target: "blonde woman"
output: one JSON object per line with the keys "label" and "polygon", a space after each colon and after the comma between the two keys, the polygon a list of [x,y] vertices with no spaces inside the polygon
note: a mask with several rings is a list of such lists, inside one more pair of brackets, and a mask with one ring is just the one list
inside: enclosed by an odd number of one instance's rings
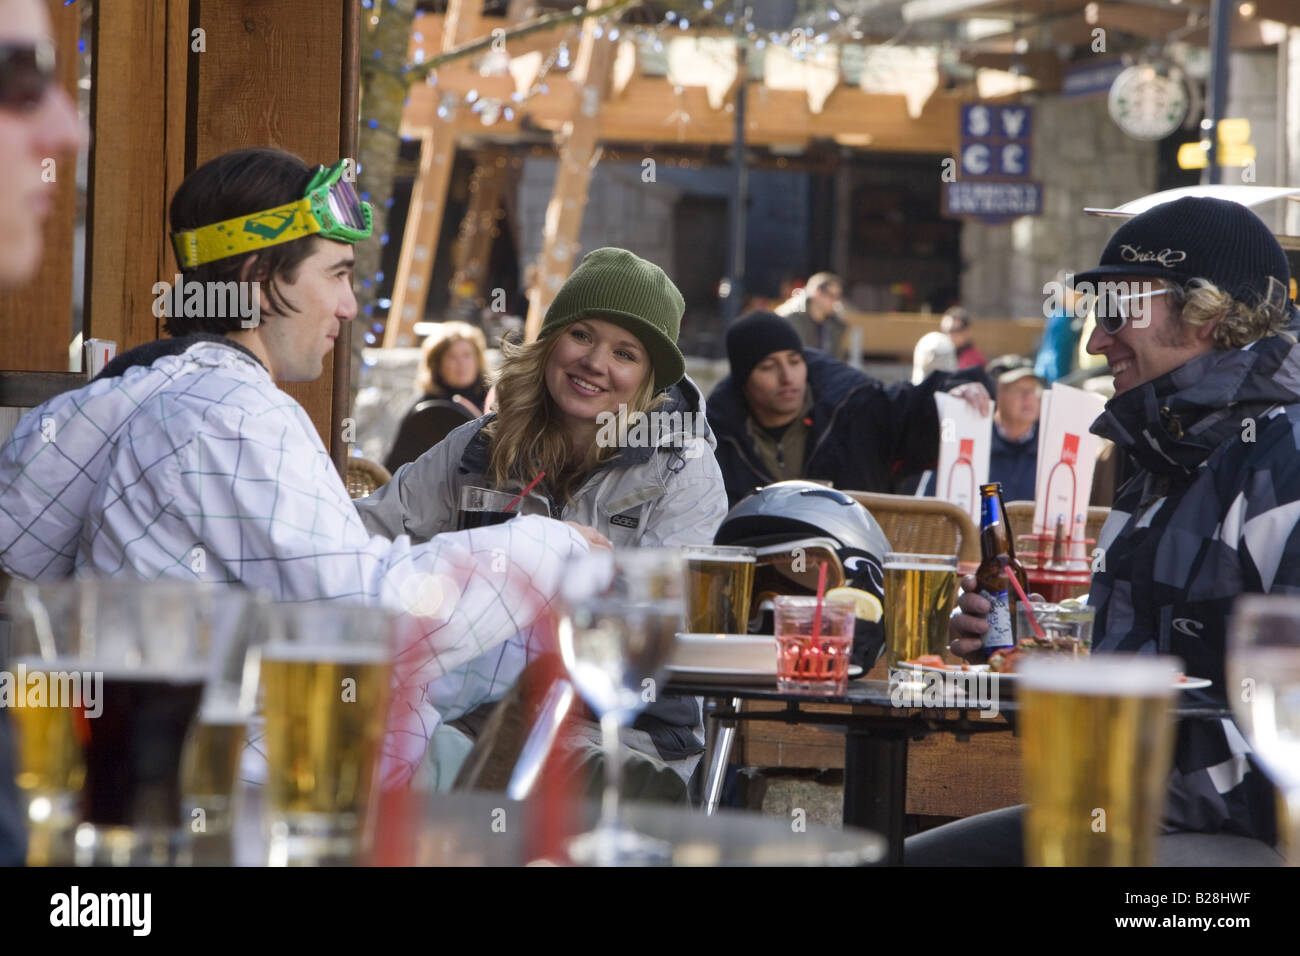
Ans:
{"label": "blonde woman", "polygon": [[[709,544],[727,509],[723,478],[714,456],[715,440],[705,420],[703,397],[688,377],[677,341],[684,304],[679,292],[660,268],[622,249],[604,248],[587,255],[556,294],[535,342],[505,348],[496,386],[497,412],[462,426],[414,462],[400,469],[386,486],[356,504],[369,531],[393,537],[407,533],[419,541],[456,528],[461,487],[470,485],[517,492],[541,473],[546,474],[536,489],[546,498],[552,516],[592,527],[616,547]],[[629,745],[669,763],[684,780],[703,746],[694,734],[700,715],[694,699],[660,698],[639,719]],[[523,665],[522,646],[514,646],[515,660],[478,661],[441,683],[437,697],[446,720],[502,695]],[[491,687],[474,686],[487,673]]]}

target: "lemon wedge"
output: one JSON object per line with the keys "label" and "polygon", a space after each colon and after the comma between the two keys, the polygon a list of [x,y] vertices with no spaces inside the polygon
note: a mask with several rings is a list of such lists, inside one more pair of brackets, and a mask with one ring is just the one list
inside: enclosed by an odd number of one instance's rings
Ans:
{"label": "lemon wedge", "polygon": [[879,599],[869,592],[859,589],[848,587],[838,587],[827,591],[825,597],[829,599],[848,599],[854,602],[855,616],[860,620],[871,622],[879,622],[883,615],[883,608]]}

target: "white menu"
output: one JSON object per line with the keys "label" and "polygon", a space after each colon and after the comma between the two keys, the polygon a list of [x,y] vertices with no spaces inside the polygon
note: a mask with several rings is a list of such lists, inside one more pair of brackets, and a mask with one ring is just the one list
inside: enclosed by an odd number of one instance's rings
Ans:
{"label": "white menu", "polygon": [[979,485],[988,482],[991,441],[992,415],[981,415],[964,400],[941,392],[934,394],[940,423],[940,444],[935,483],[935,496],[958,505],[968,512],[977,528],[980,520]]}
{"label": "white menu", "polygon": [[1068,539],[1078,547],[1071,547],[1072,555],[1082,547],[1096,459],[1102,440],[1089,432],[1089,428],[1104,409],[1105,399],[1097,394],[1055,383],[1042,397],[1036,478],[1034,533],[1054,534],[1058,516],[1064,519]]}

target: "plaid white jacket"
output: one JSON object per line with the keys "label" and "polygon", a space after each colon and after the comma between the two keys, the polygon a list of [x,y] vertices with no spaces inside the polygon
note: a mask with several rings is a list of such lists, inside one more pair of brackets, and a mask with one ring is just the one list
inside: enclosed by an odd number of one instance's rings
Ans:
{"label": "plaid white jacket", "polygon": [[206,340],[52,399],[23,418],[0,452],[0,564],[12,575],[29,579],[63,578],[78,573],[191,579],[265,589],[279,602],[338,601],[375,604],[419,614],[417,632],[399,656],[397,673],[407,707],[389,741],[386,775],[390,782],[408,778],[440,716],[423,691],[426,685],[532,626],[556,595],[565,559],[588,548],[581,536],[562,523],[543,517],[522,517],[506,525],[443,535],[416,546],[405,535],[392,540],[368,535],[312,423],[298,402],[275,386],[266,370],[245,351],[221,341]]}

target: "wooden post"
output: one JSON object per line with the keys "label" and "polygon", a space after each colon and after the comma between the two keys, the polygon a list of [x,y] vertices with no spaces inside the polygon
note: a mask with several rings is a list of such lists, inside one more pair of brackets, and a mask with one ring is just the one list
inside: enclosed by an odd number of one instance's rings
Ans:
{"label": "wooden post", "polygon": [[[420,169],[413,190],[383,340],[383,347],[414,345],[413,325],[423,317],[437,249],[454,157],[458,101],[445,104],[444,117],[434,113],[422,138]],[[446,51],[474,37],[482,11],[483,0],[450,0],[444,24],[442,48]]]}
{"label": "wooden post", "polygon": [[[579,49],[570,74],[577,93],[574,102],[575,113],[562,128],[558,162],[552,196],[546,215],[543,247],[534,270],[532,285],[528,292],[529,306],[526,322],[526,341],[536,339],[546,309],[571,271],[576,252],[592,169],[595,160],[601,108],[606,93],[614,49],[606,29],[596,38],[597,17],[584,21]],[[588,9],[604,7],[604,0],[589,0]]]}
{"label": "wooden post", "polygon": [[497,229],[497,214],[500,204],[508,160],[506,153],[500,150],[488,150],[481,154],[469,185],[470,198],[453,252],[454,273],[451,282],[453,304],[465,299],[474,300],[484,294],[493,239],[493,231]]}

